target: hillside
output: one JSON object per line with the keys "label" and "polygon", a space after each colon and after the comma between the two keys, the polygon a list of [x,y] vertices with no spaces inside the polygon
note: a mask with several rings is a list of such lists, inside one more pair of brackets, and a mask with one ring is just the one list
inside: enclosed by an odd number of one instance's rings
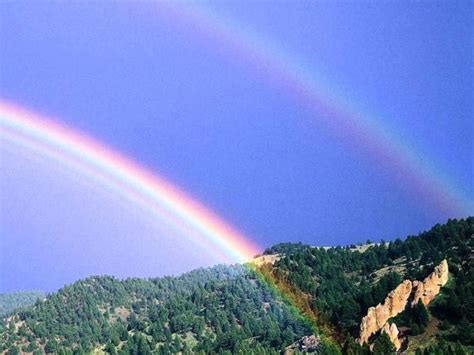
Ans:
{"label": "hillside", "polygon": [[[357,249],[349,247],[321,248],[297,244],[278,244],[266,250],[254,264],[216,267],[196,270],[178,277],[118,280],[108,276],[91,277],[68,286],[5,319],[0,329],[0,350],[11,355],[20,351],[32,353],[120,353],[125,354],[214,353],[271,354],[313,351],[319,354],[369,354],[369,343],[360,345],[361,323],[371,309],[380,309],[402,284],[411,286],[399,311],[388,315],[389,328],[399,331],[400,351],[421,354],[471,354],[474,348],[474,217],[461,220],[451,220],[417,236]],[[394,353],[393,334],[378,330],[367,337],[374,354]],[[444,262],[446,266],[443,281],[435,291],[428,290],[426,280],[436,280],[432,277]]]}
{"label": "hillside", "polygon": [[0,318],[8,314],[16,309],[29,306],[34,304],[38,299],[42,299],[46,296],[45,293],[38,291],[30,291],[26,292],[16,292],[10,293],[0,294]]}

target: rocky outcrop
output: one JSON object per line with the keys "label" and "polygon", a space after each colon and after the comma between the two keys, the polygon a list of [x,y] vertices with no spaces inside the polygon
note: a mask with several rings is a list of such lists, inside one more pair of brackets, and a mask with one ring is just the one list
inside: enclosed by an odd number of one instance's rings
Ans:
{"label": "rocky outcrop", "polygon": [[400,347],[401,343],[398,337],[399,331],[395,324],[387,324],[388,320],[393,317],[404,311],[409,301],[411,300],[410,306],[415,306],[420,299],[427,306],[440,291],[441,287],[447,283],[448,279],[448,264],[444,259],[424,281],[416,281],[404,280],[399,286],[389,293],[383,302],[375,307],[370,307],[365,317],[361,320],[359,344],[369,343],[369,338],[374,334],[381,330],[388,334],[398,351]]}
{"label": "rocky outcrop", "polygon": [[273,265],[276,262],[281,259],[282,256],[279,254],[266,254],[268,255],[263,255],[255,257],[254,259],[250,260],[250,263],[256,266],[261,266],[265,264],[269,264]]}
{"label": "rocky outcrop", "polygon": [[423,282],[413,281],[414,296],[411,305],[412,307],[417,304],[420,299],[424,305],[428,305],[440,291],[441,287],[442,287],[447,283],[448,279],[448,265],[446,260],[443,260],[434,270]]}
{"label": "rocky outcrop", "polygon": [[298,340],[294,343],[287,347],[285,351],[285,355],[288,355],[296,353],[304,352],[312,352],[316,351],[320,343],[320,337],[315,335],[310,335],[308,336],[304,336]]}
{"label": "rocky outcrop", "polygon": [[389,324],[387,321],[383,327],[381,331],[381,333],[385,333],[387,334],[394,345],[397,351],[399,350],[401,346],[401,342],[399,338],[398,339],[399,333],[399,332],[398,328],[395,323]]}
{"label": "rocky outcrop", "polygon": [[368,342],[370,336],[374,334],[384,327],[388,320],[402,312],[405,308],[412,291],[412,282],[409,280],[404,280],[399,286],[389,293],[382,304],[378,304],[376,307],[370,307],[366,316],[362,320],[360,328],[360,336],[359,341],[361,345]]}

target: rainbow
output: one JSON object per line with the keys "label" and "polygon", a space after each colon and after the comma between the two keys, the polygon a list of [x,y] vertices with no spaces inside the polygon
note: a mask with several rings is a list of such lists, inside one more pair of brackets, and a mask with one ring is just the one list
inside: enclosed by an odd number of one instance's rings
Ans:
{"label": "rainbow", "polygon": [[366,113],[356,104],[348,99],[346,92],[339,92],[322,74],[306,68],[302,61],[294,58],[281,50],[268,39],[253,31],[243,24],[233,23],[232,19],[219,16],[201,3],[197,4],[174,2],[158,2],[150,6],[156,6],[154,16],[158,16],[161,20],[201,42],[205,48],[211,46],[217,55],[222,55],[251,71],[254,76],[283,91],[292,99],[309,112],[317,128],[329,133],[336,137],[341,144],[354,151],[389,175],[405,194],[415,197],[414,200],[428,210],[437,213],[441,212],[450,217],[462,217],[474,213],[474,204],[469,193],[460,188],[447,173],[436,167],[433,159],[415,149],[413,145],[400,139],[393,128],[385,124],[378,117]]}
{"label": "rainbow", "polygon": [[294,288],[284,280],[277,280],[264,268],[260,268],[249,261],[259,252],[259,248],[208,210],[167,181],[133,162],[117,152],[85,135],[41,115],[26,110],[6,101],[0,101],[0,138],[6,142],[39,153],[81,173],[81,177],[86,176],[129,201],[163,222],[174,227],[191,241],[203,247],[215,258],[222,261],[243,263],[248,270],[254,272],[255,277],[275,294],[284,299],[294,312],[300,316],[314,331],[318,331],[319,325],[305,298],[291,292]]}
{"label": "rainbow", "polygon": [[[236,59],[248,69],[252,69],[259,78],[282,90],[311,113],[315,123],[338,138],[343,144],[374,160],[391,174],[396,182],[408,188],[407,192],[417,195],[417,201],[425,200],[432,209],[445,211],[452,216],[473,214],[474,207],[466,194],[436,168],[431,160],[398,138],[389,127],[383,126],[380,121],[365,113],[343,95],[337,95],[337,91],[312,71],[308,70],[296,60],[281,51],[269,41],[226,19],[220,18],[200,7],[192,6],[185,7],[175,2],[160,2],[160,16],[176,25],[180,24],[193,36],[197,36],[217,45],[216,50]],[[198,244],[223,260],[241,263],[253,258],[261,249],[213,213],[166,180],[112,149],[74,129],[60,125],[58,121],[25,110],[5,101],[0,101],[0,137],[8,142],[39,152],[91,178],[174,228],[191,241]],[[288,291],[291,287],[282,280],[278,282],[269,275],[253,267],[259,277],[314,325],[315,320],[299,295]]]}
{"label": "rainbow", "polygon": [[255,276],[261,283],[266,285],[277,295],[285,300],[290,307],[316,331],[318,326],[312,312],[304,302],[289,291],[292,287],[283,280],[276,281],[270,274],[252,263],[248,263],[260,250],[250,239],[242,235],[211,212],[167,181],[108,147],[85,135],[62,125],[57,121],[26,110],[6,101],[0,101],[0,138],[4,141],[51,158],[89,178],[124,198],[153,216],[177,229],[182,235],[205,249],[215,258],[222,261],[243,263]]}
{"label": "rainbow", "polygon": [[5,101],[0,101],[0,138],[6,142],[22,146],[28,148],[36,153],[41,153],[73,169],[86,176],[93,178],[103,186],[113,191],[174,228],[191,241],[198,244],[219,260],[225,262],[245,262],[254,257],[260,250],[251,240],[237,231],[199,203],[161,177],[153,173],[114,150],[77,131],[59,124],[57,120],[53,120],[25,110]]}

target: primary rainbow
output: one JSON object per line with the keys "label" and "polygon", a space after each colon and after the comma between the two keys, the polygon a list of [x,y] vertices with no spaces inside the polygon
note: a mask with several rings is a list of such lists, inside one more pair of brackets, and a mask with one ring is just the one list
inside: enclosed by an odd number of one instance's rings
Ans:
{"label": "primary rainbow", "polygon": [[379,117],[369,114],[349,98],[347,93],[343,92],[312,68],[307,68],[301,60],[279,49],[271,40],[252,30],[244,24],[233,22],[231,18],[216,15],[210,8],[201,3],[188,3],[165,1],[151,4],[156,7],[154,14],[171,26],[186,32],[190,37],[194,37],[206,47],[251,71],[253,75],[283,91],[302,107],[309,111],[317,127],[334,135],[340,143],[356,151],[364,158],[368,158],[391,177],[404,193],[412,195],[418,204],[423,204],[423,208],[437,214],[440,210],[449,217],[462,217],[472,214],[474,207],[472,197],[453,180],[449,173],[437,167],[432,158],[414,148],[414,145],[402,140],[393,127],[388,126]]}
{"label": "primary rainbow", "polygon": [[[81,177],[86,177],[125,198],[136,207],[142,207],[145,213],[150,213],[162,222],[172,226],[183,236],[207,250],[214,259],[225,262],[236,262],[241,263],[250,261],[260,250],[251,240],[238,232],[200,204],[167,181],[137,164],[116,151],[79,132],[41,115],[28,111],[9,102],[0,100],[0,138],[6,142],[46,156],[59,162],[63,165],[81,173]],[[304,300],[298,300],[295,295],[288,292],[289,287],[283,279],[277,282],[251,263],[245,263],[247,267],[255,272],[256,277],[287,302],[292,309],[313,326],[318,326],[311,312],[299,304]]]}
{"label": "primary rainbow", "polygon": [[159,219],[180,231],[183,236],[205,248],[220,261],[233,262],[246,262],[259,252],[259,248],[244,236],[199,203],[162,178],[127,158],[118,152],[79,132],[38,114],[30,112],[5,101],[0,101],[0,138],[8,142],[27,147],[57,160],[81,173],[97,180],[106,188],[111,189]]}

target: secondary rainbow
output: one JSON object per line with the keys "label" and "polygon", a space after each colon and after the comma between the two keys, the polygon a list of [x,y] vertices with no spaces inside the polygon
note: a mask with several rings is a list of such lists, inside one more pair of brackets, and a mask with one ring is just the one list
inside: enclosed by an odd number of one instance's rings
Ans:
{"label": "secondary rainbow", "polygon": [[282,50],[269,39],[254,31],[244,24],[233,22],[231,18],[218,15],[202,3],[198,4],[171,2],[158,2],[149,6],[157,6],[154,14],[169,25],[181,30],[215,52],[238,65],[252,71],[252,75],[283,91],[298,104],[308,110],[317,128],[330,133],[338,139],[340,143],[350,148],[364,158],[369,158],[373,164],[387,172],[404,193],[414,196],[417,203],[437,214],[442,211],[444,216],[461,217],[474,213],[474,204],[469,193],[453,180],[450,174],[436,166],[434,159],[414,148],[414,145],[402,140],[393,127],[389,126],[376,115],[369,114],[339,89],[319,73],[294,56]]}
{"label": "secondary rainbow", "polygon": [[244,236],[205,207],[163,178],[141,166],[118,152],[79,132],[48,118],[26,110],[6,101],[0,101],[0,138],[5,141],[26,147],[56,160],[80,173],[95,179],[104,187],[112,190],[162,221],[171,225],[183,236],[205,248],[220,261],[231,262],[243,262],[249,260],[259,252],[259,248],[248,238]]}

